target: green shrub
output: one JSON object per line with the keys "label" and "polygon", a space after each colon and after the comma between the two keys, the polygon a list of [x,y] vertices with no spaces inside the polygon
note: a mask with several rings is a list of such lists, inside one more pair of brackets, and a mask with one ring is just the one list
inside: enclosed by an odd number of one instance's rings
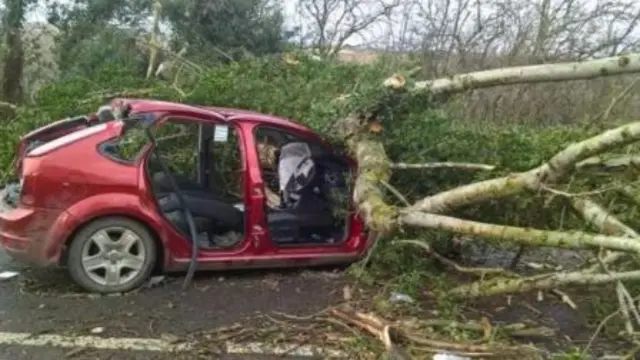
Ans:
{"label": "green shrub", "polygon": [[[135,76],[135,70],[115,63],[100,69],[90,78],[74,78],[48,86],[39,95],[36,103],[20,109],[17,118],[5,124],[5,129],[0,135],[0,167],[8,170],[15,144],[19,136],[38,126],[64,117],[93,111],[106,101],[102,95],[126,92],[135,97],[147,97],[191,103],[243,108],[294,119],[324,133],[345,112],[337,110],[335,99],[341,94],[360,93],[362,103],[375,103],[371,97],[380,82],[389,73],[381,66],[340,65],[329,62],[303,60],[297,65],[288,64],[280,59],[269,58],[243,61],[206,70],[197,83],[183,90],[189,95],[183,97],[164,83],[145,80]],[[466,183],[519,171],[524,171],[541,164],[567,145],[592,135],[580,128],[568,126],[540,127],[515,126],[498,128],[488,124],[479,124],[471,119],[452,119],[444,111],[429,105],[429,99],[416,98],[408,102],[399,103],[392,113],[389,109],[377,109],[385,118],[383,135],[391,161],[414,163],[441,161],[452,161],[482,163],[496,165],[498,169],[492,172],[448,170],[412,170],[396,171],[391,182],[412,201],[413,200]],[[564,205],[560,202],[546,203],[542,197],[525,196],[516,199],[494,202],[461,210],[460,214],[469,218],[527,226],[554,228],[567,225],[561,215]],[[576,188],[590,189],[608,179],[599,178],[575,184]],[[609,194],[605,202],[616,201]],[[617,206],[626,209],[630,205],[621,203]],[[144,96],[134,95],[144,89]],[[553,205],[556,209],[542,209]]]}

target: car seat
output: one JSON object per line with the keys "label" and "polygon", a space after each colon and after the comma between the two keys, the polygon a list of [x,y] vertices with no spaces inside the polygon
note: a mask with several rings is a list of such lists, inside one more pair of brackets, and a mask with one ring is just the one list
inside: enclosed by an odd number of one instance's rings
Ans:
{"label": "car seat", "polygon": [[292,142],[282,147],[278,159],[278,173],[281,196],[281,208],[270,211],[267,217],[269,227],[272,237],[276,242],[288,242],[298,240],[301,234],[313,232],[333,225],[334,221],[329,204],[324,200],[319,188],[317,172],[308,144],[301,142]]}
{"label": "car seat", "polygon": [[[172,175],[180,190],[186,204],[193,216],[199,238],[206,237],[197,241],[211,243],[216,236],[231,232],[239,234],[244,234],[244,212],[237,207],[223,201],[186,176]],[[189,234],[188,226],[181,205],[166,173],[160,172],[152,175],[152,183],[160,210],[164,213],[165,217],[184,233]]]}

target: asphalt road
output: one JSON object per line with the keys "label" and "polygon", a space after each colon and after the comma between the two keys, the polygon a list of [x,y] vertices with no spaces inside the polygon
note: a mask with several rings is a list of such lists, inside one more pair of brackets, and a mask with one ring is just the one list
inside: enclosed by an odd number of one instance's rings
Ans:
{"label": "asphalt road", "polygon": [[[33,269],[8,259],[5,254],[0,253],[0,271],[15,270],[21,274],[13,278],[0,281],[0,360],[57,359],[168,359],[177,360],[176,355],[160,351],[150,351],[114,349],[110,344],[98,350],[89,345],[60,345],[81,337],[90,337],[106,343],[106,338],[183,339],[193,334],[239,323],[250,323],[257,315],[277,311],[300,315],[313,313],[341,300],[341,290],[344,276],[338,272],[329,270],[281,271],[274,272],[210,273],[198,274],[187,291],[181,290],[183,277],[179,276],[168,277],[159,285],[128,294],[117,296],[98,296],[84,293],[71,284],[63,270]],[[241,354],[215,356],[221,359],[268,359],[274,356]],[[24,334],[30,334],[26,339],[17,339]],[[185,359],[194,358],[187,355]]]}

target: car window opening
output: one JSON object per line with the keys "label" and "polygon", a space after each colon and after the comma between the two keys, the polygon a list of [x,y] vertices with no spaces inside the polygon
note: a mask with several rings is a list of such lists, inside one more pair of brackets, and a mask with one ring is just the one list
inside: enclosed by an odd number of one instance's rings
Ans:
{"label": "car window opening", "polygon": [[349,166],[317,142],[299,137],[284,130],[259,126],[255,133],[258,154],[265,184],[267,221],[272,240],[279,245],[328,244],[339,244],[347,237],[350,212]]}
{"label": "car window opening", "polygon": [[[200,122],[190,119],[170,118],[158,125],[156,132],[157,150],[170,171],[184,198],[187,207],[192,213],[196,227],[198,244],[202,249],[233,248],[241,244],[245,234],[244,193],[244,163],[236,130],[232,126]],[[185,236],[189,235],[187,222],[176,195],[166,175],[155,157],[148,157],[146,165],[147,176],[159,208],[167,220]]]}

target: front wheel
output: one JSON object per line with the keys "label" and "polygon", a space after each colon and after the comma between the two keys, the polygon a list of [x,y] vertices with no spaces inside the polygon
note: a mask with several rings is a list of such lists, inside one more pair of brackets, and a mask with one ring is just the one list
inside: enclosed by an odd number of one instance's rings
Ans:
{"label": "front wheel", "polygon": [[155,241],[147,229],[141,224],[130,219],[119,217],[108,217],[91,222],[79,231],[73,238],[68,252],[67,269],[71,277],[75,282],[88,291],[100,293],[114,293],[130,291],[140,286],[150,277],[155,265],[157,251]]}

